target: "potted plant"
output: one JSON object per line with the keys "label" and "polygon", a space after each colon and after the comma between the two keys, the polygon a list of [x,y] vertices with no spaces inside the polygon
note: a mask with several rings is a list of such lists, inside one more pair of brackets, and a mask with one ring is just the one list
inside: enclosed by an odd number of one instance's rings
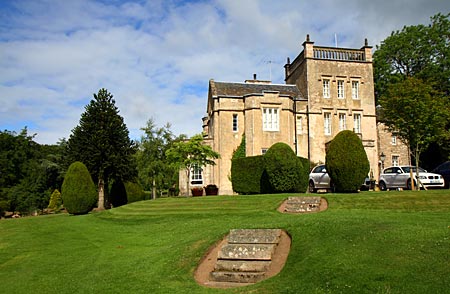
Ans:
{"label": "potted plant", "polygon": [[213,184],[210,184],[208,185],[204,188],[206,195],[218,195],[218,188],[217,186]]}
{"label": "potted plant", "polygon": [[201,187],[193,187],[191,188],[192,196],[203,196],[203,188]]}

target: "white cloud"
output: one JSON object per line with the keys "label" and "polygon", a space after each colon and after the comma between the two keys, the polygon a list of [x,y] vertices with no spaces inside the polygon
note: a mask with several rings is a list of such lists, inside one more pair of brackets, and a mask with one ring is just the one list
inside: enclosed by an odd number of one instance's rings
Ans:
{"label": "white cloud", "polygon": [[270,74],[274,82],[283,83],[285,57],[295,58],[302,49],[301,44],[308,33],[318,45],[333,46],[336,33],[340,47],[361,47],[366,36],[371,45],[376,45],[393,31],[408,25],[429,22],[429,17],[439,12],[449,12],[449,4],[441,0],[389,1],[348,0],[344,1],[274,1],[264,0],[234,1],[227,0],[205,1],[122,1],[78,0],[69,1],[47,0],[36,1],[32,0],[16,1],[2,1],[0,9],[0,109],[0,128],[18,131],[27,125],[31,133],[37,133],[36,140],[41,143],[55,143],[61,138],[69,136],[72,129],[76,126],[85,106],[100,88],[107,88],[114,96],[133,139],[139,138],[148,118],[153,117],[158,125],[170,122],[175,133],[195,134],[201,131],[202,117],[205,113],[209,78],[224,81],[242,81],[257,73],[259,78],[268,80]]}

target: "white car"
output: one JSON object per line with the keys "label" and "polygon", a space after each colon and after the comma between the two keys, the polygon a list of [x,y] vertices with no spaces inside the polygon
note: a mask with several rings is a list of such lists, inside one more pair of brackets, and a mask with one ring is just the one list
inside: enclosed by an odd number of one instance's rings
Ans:
{"label": "white car", "polygon": [[309,192],[314,193],[318,191],[316,190],[323,189],[324,189],[332,191],[332,187],[330,187],[330,178],[326,170],[326,166],[324,165],[319,165],[315,167],[314,167],[310,173],[309,176]]}
{"label": "white car", "polygon": [[[411,180],[410,173],[412,170],[415,186],[417,185],[416,172],[416,167],[412,166],[393,166],[391,167],[385,168],[380,176],[379,182],[379,186],[380,190],[384,191],[388,189],[392,189],[401,188],[411,190]],[[434,173],[430,173],[423,169],[419,167],[419,180],[421,184],[427,188],[436,187],[443,188],[445,184],[442,176]]]}

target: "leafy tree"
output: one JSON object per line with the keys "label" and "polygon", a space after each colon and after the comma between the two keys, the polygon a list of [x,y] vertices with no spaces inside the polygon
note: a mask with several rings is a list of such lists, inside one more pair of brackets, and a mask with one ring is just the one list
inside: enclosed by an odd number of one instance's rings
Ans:
{"label": "leafy tree", "polygon": [[187,193],[189,196],[189,190],[190,174],[191,170],[195,167],[202,167],[208,165],[215,165],[214,159],[220,158],[220,154],[216,152],[209,146],[204,144],[202,134],[196,134],[191,139],[184,141],[174,142],[171,148],[166,151],[166,155],[168,160],[172,165],[178,169],[185,169],[187,182]]}
{"label": "leafy tree", "polygon": [[62,178],[63,168],[60,160],[62,156],[62,148],[56,145],[40,145],[33,141],[34,135],[28,135],[26,126],[18,135],[14,132],[5,131],[0,133],[0,198],[5,209],[26,213],[42,209],[46,207],[52,190],[59,188],[62,182]]}
{"label": "leafy tree", "polygon": [[[445,15],[439,13],[432,17],[429,25],[404,26],[402,30],[395,31],[378,46],[374,54],[374,73],[376,98],[378,102],[384,95],[384,99],[388,99],[387,93],[392,86],[402,82],[408,77],[414,77],[433,87],[436,91],[440,92],[449,99],[450,93],[450,13]],[[441,162],[447,159],[450,153],[450,140],[443,142],[437,139],[430,144],[429,150],[424,150],[422,161],[425,168],[432,168]],[[448,130],[450,125],[443,125],[444,129]],[[387,114],[383,116],[386,118]]]}
{"label": "leafy tree", "polygon": [[81,161],[85,164],[92,175],[98,186],[98,209],[105,209],[104,187],[108,187],[108,180],[113,179],[124,181],[136,177],[136,172],[135,163],[133,159],[133,155],[135,151],[134,143],[130,140],[128,130],[116,106],[112,95],[105,89],[100,89],[99,91],[85,108],[85,110],[80,119],[79,125],[74,128],[67,144],[67,162]]}
{"label": "leafy tree", "polygon": [[75,162],[70,165],[63,182],[61,194],[64,206],[70,214],[86,214],[94,207],[97,199],[97,194],[95,185],[87,168],[82,162]]}
{"label": "leafy tree", "polygon": [[450,132],[446,130],[446,126],[450,121],[450,105],[448,100],[439,92],[434,89],[429,83],[425,83],[419,79],[410,77],[399,83],[389,86],[385,95],[380,98],[380,104],[383,110],[382,115],[382,119],[390,131],[395,131],[403,142],[410,147],[411,153],[415,159],[415,164],[418,168],[420,155],[423,150],[428,147],[431,142],[450,138]]}
{"label": "leafy tree", "polygon": [[450,74],[450,14],[445,15],[437,14],[431,18],[431,24],[427,26],[423,25],[410,26],[406,26],[400,31],[392,32],[390,36],[381,42],[374,54],[374,73],[376,93],[378,98],[385,95],[388,86],[399,82],[405,79],[405,77],[415,77],[423,80],[427,82],[433,82],[434,88],[450,96],[450,84],[449,80]]}
{"label": "leafy tree", "polygon": [[357,192],[370,170],[370,164],[361,140],[353,131],[345,130],[338,133],[333,140],[329,143],[326,154],[326,168],[332,182],[337,192]]}
{"label": "leafy tree", "polygon": [[138,144],[138,149],[136,153],[136,158],[139,182],[143,185],[144,189],[148,190],[152,190],[152,198],[156,198],[156,189],[165,190],[169,189],[173,184],[178,181],[178,170],[168,163],[166,157],[166,150],[168,150],[175,139],[174,135],[170,129],[170,124],[167,124],[163,127],[157,128],[153,120],[154,119],[148,119],[146,127],[140,129],[145,133]]}

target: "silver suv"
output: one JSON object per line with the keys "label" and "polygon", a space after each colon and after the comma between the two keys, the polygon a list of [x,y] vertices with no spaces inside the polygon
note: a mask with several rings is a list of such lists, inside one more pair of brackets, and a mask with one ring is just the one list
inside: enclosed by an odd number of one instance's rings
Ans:
{"label": "silver suv", "polygon": [[[392,166],[392,167],[385,168],[380,176],[379,184],[380,190],[384,191],[388,189],[392,189],[401,188],[411,190],[411,179],[410,172],[412,172],[414,180],[415,186],[417,185],[416,172],[416,167],[412,166]],[[444,187],[444,180],[441,175],[433,173],[429,173],[425,170],[419,167],[419,180],[421,184],[427,188],[434,187]]]}

